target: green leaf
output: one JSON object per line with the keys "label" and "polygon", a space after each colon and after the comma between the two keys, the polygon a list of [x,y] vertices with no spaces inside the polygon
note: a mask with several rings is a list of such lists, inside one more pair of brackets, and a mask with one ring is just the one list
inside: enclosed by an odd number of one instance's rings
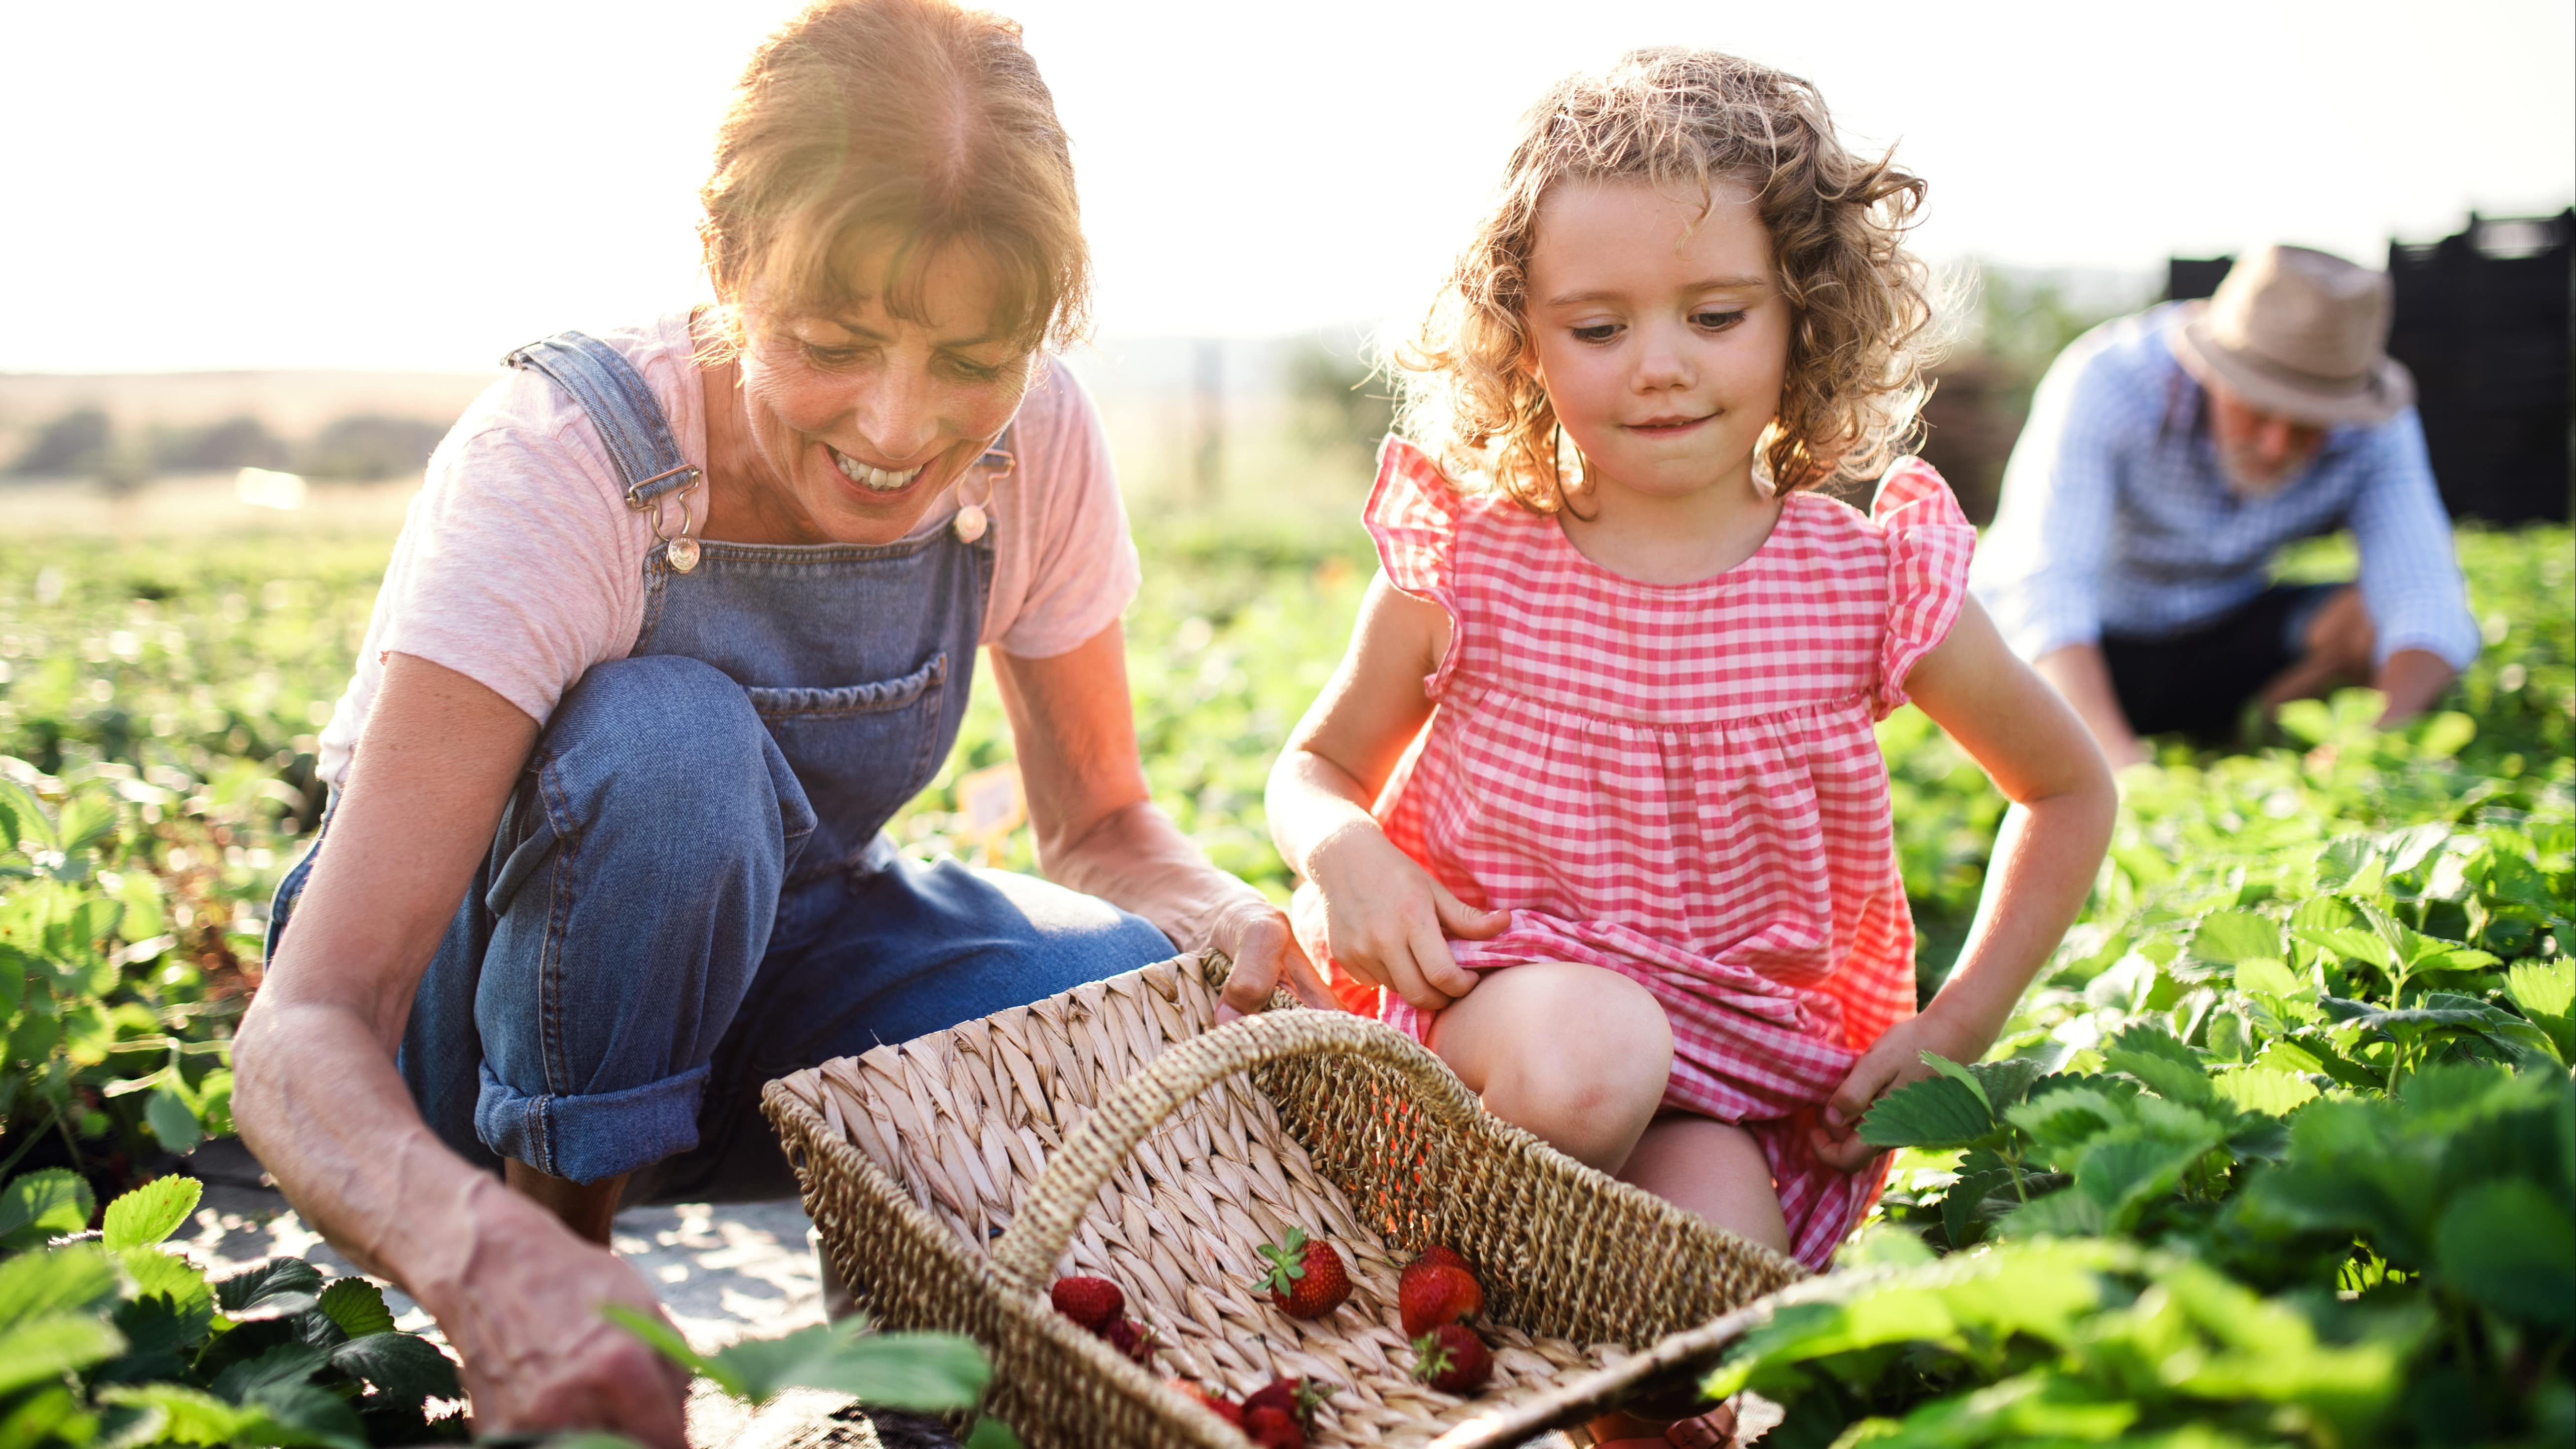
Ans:
{"label": "green leaf", "polygon": [[152,1133],[164,1149],[174,1154],[183,1155],[193,1150],[204,1138],[202,1126],[184,1098],[169,1085],[165,1084],[153,1090],[145,1105],[145,1120]]}
{"label": "green leaf", "polygon": [[106,1320],[85,1312],[57,1312],[26,1319],[0,1332],[0,1397],[22,1388],[111,1358],[124,1351],[126,1341]]}
{"label": "green leaf", "polygon": [[57,1312],[90,1310],[114,1298],[118,1285],[113,1261],[93,1244],[82,1243],[60,1248],[25,1253],[0,1261],[0,1332]]}
{"label": "green leaf", "polygon": [[1966,1085],[1989,1115],[1993,1115],[1995,1104],[1980,1079],[1967,1068],[1935,1053],[1926,1051],[1919,1054],[1922,1061],[1940,1074]]}
{"label": "green leaf", "polygon": [[202,1445],[277,1442],[265,1433],[275,1427],[265,1414],[256,1408],[242,1408],[198,1389],[165,1382],[110,1385],[96,1393],[97,1403],[146,1409],[148,1430],[134,1436],[134,1442]]}
{"label": "green leaf", "polygon": [[234,1320],[247,1322],[291,1317],[316,1309],[322,1282],[319,1272],[300,1258],[276,1258],[217,1282],[218,1305]]}
{"label": "green leaf", "polygon": [[2234,985],[2240,992],[2280,999],[2300,997],[2308,990],[2309,984],[2301,980],[2281,961],[2263,957],[2254,957],[2237,962],[2234,973]]}
{"label": "green leaf", "polygon": [[1022,1449],[1022,1443],[1010,1426],[998,1419],[987,1416],[979,1420],[963,1444],[962,1449]]}
{"label": "green leaf", "polygon": [[2320,1095],[2316,1087],[2302,1077],[2283,1070],[2256,1065],[2223,1069],[2210,1079],[2217,1096],[2242,1111],[2264,1113],[2276,1117],[2284,1116]]}
{"label": "green leaf", "polygon": [[202,1185],[193,1178],[173,1175],[161,1177],[123,1194],[108,1205],[103,1218],[102,1245],[112,1252],[160,1244],[185,1221],[201,1199]]}
{"label": "green leaf", "polygon": [[2541,1188],[2525,1179],[2483,1182],[2458,1195],[2446,1210],[2436,1234],[2435,1251],[2439,1272],[2457,1291],[2506,1316],[2562,1331],[2576,1327],[2576,1221]]}
{"label": "green leaf", "polygon": [[2135,1226],[2152,1202],[2171,1197],[2184,1174],[2209,1148],[2218,1144],[2214,1129],[2204,1141],[2171,1142],[2143,1138],[2103,1142],[2086,1153],[2074,1170],[2074,1190],[2099,1207],[2106,1230],[2124,1232]]}
{"label": "green leaf", "polygon": [[219,1395],[237,1403],[248,1402],[254,1392],[277,1385],[302,1385],[325,1367],[329,1358],[325,1350],[299,1342],[275,1345],[256,1356],[230,1366],[217,1375],[211,1387]]}
{"label": "green leaf", "polygon": [[2210,965],[2229,966],[2256,959],[2279,961],[2284,957],[2281,927],[2268,918],[2250,910],[2224,910],[2203,915],[2195,926],[2188,945],[2191,956]]}
{"label": "green leaf", "polygon": [[16,1177],[0,1193],[0,1251],[11,1251],[39,1245],[56,1236],[65,1236],[85,1230],[94,1207],[94,1197],[84,1178],[65,1169],[50,1168]]}
{"label": "green leaf", "polygon": [[697,1377],[707,1377],[735,1399],[754,1399],[749,1386],[732,1367],[697,1354],[661,1315],[645,1313],[626,1305],[611,1303],[601,1305],[600,1313]]}
{"label": "green leaf", "polygon": [[394,1331],[381,1331],[351,1338],[331,1351],[328,1363],[337,1371],[370,1384],[386,1399],[405,1406],[415,1406],[427,1398],[455,1398],[461,1396],[454,1364],[433,1344],[416,1335]]}
{"label": "green leaf", "polygon": [[323,1449],[370,1449],[364,1426],[349,1403],[325,1388],[302,1380],[280,1378],[259,1383],[244,1394],[244,1404],[262,1410],[287,1431],[279,1438],[286,1444],[319,1446]]}
{"label": "green leaf", "polygon": [[174,1351],[205,1336],[213,1314],[213,1293],[202,1272],[191,1263],[154,1245],[126,1250],[119,1259],[132,1285],[130,1296],[116,1310],[116,1322],[139,1352]]}
{"label": "green leaf", "polygon": [[1861,1140],[1873,1146],[1943,1148],[1969,1146],[1993,1134],[1996,1124],[1977,1087],[1945,1074],[1916,1082],[1881,1097],[1861,1119],[1857,1129]]}
{"label": "green leaf", "polygon": [[978,1401],[990,1375],[984,1356],[971,1339],[947,1333],[867,1333],[859,1323],[814,1326],[775,1340],[743,1340],[710,1356],[733,1373],[753,1402],[763,1402],[788,1387],[805,1387],[849,1394],[871,1404],[922,1411],[936,1411],[971,1407]]}
{"label": "green leaf", "polygon": [[2527,1014],[2565,1017],[2576,1007],[2576,957],[2562,956],[2552,960],[2516,962],[2507,972],[2507,995]]}
{"label": "green leaf", "polygon": [[394,1331],[395,1321],[379,1288],[365,1278],[354,1275],[333,1279],[318,1297],[318,1307],[352,1341],[369,1335]]}
{"label": "green leaf", "polygon": [[2214,1096],[2205,1064],[2190,1046],[2156,1027],[2140,1024],[2126,1029],[2101,1047],[2106,1067],[2136,1078],[2158,1094],[2172,1100],[2196,1105],[2211,1102]]}

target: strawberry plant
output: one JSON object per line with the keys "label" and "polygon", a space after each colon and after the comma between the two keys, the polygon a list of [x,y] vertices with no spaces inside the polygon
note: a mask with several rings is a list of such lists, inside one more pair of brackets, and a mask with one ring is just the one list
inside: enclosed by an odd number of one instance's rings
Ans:
{"label": "strawberry plant", "polygon": [[328,1449],[465,1440],[455,1368],[435,1344],[397,1328],[378,1288],[356,1276],[329,1281],[301,1259],[278,1258],[214,1281],[164,1242],[190,1216],[201,1192],[193,1178],[161,1177],[115,1199],[90,1229],[95,1204],[86,1181],[67,1170],[51,1169],[15,1178],[0,1194],[0,1435],[20,1446],[199,1444],[323,1446]]}

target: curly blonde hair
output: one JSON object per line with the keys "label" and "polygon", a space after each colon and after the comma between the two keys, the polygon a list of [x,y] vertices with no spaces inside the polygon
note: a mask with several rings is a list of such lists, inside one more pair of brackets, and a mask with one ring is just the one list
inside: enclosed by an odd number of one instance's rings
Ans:
{"label": "curly blonde hair", "polygon": [[1606,71],[1561,80],[1526,114],[1500,191],[1416,334],[1387,357],[1404,389],[1398,427],[1432,454],[1463,490],[1501,493],[1542,515],[1566,507],[1557,415],[1531,367],[1526,270],[1543,201],[1565,181],[1628,178],[1709,195],[1728,177],[1748,186],[1770,239],[1782,293],[1794,311],[1783,394],[1759,454],[1780,491],[1876,478],[1916,437],[1931,306],[1929,271],[1902,244],[1921,206],[1926,185],[1883,155],[1872,161],[1847,149],[1836,136],[1823,99],[1808,81],[1716,51],[1660,47],[1630,52]]}
{"label": "curly blonde hair", "polygon": [[946,0],[816,0],[763,42],[747,65],[719,127],[713,173],[701,191],[703,256],[719,302],[724,344],[741,344],[746,306],[768,313],[835,309],[874,291],[897,317],[919,321],[927,265],[946,249],[962,247],[991,266],[1000,292],[998,325],[1023,346],[1067,345],[1087,327],[1091,275],[1068,140],[1017,23]]}

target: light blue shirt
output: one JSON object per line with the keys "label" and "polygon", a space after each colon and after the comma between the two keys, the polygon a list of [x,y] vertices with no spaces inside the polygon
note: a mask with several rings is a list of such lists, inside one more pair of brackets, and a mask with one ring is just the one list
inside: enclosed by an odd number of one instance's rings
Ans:
{"label": "light blue shirt", "polygon": [[2349,527],[2358,547],[2360,592],[2375,626],[2378,659],[2404,648],[2423,649],[2464,670],[2481,649],[2416,415],[2411,407],[2383,424],[2332,428],[2304,473],[2270,495],[2244,499],[2229,489],[2204,421],[2202,389],[2176,361],[2168,339],[2178,308],[2168,304],[2100,326],[2068,346],[2044,376],[2004,474],[1996,520],[1978,548],[1970,585],[2012,647],[2026,659],[2113,635],[2159,639],[2190,631],[2246,604],[2268,586],[2270,560],[2287,543]]}

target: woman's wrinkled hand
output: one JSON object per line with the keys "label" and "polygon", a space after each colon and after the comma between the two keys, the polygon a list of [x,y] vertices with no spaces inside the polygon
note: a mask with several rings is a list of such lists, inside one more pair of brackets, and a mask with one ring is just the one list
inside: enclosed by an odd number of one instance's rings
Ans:
{"label": "woman's wrinkled hand", "polygon": [[1890,1027],[1862,1055],[1820,1113],[1820,1125],[1811,1130],[1811,1146],[1820,1160],[1842,1172],[1857,1172],[1884,1150],[1863,1142],[1858,1135],[1858,1122],[1876,1100],[1889,1092],[1936,1074],[1921,1058],[1926,1051],[1963,1064],[1979,1060],[1992,1045],[1991,1033],[1980,1040],[1976,1030],[1954,1022],[1939,1010],[1935,1008]]}
{"label": "woman's wrinkled hand", "polygon": [[1264,899],[1249,898],[1224,908],[1212,931],[1212,944],[1227,955],[1233,966],[1216,1012],[1219,1023],[1266,1008],[1275,989],[1284,984],[1292,995],[1311,1007],[1335,1010],[1341,1009],[1298,944],[1284,910]]}
{"label": "woman's wrinkled hand", "polygon": [[1437,1012],[1475,988],[1475,973],[1457,965],[1447,943],[1451,939],[1489,939],[1508,926],[1510,913],[1469,907],[1391,843],[1373,823],[1343,829],[1316,846],[1307,863],[1323,901],[1326,937],[1333,962],[1357,979],[1390,989],[1419,1010]]}
{"label": "woman's wrinkled hand", "polygon": [[456,1279],[439,1285],[423,1285],[419,1296],[461,1355],[477,1438],[583,1430],[620,1432],[651,1449],[685,1449],[686,1373],[600,1312],[612,1302],[657,1317],[662,1312],[654,1293],[634,1269],[607,1250],[575,1236],[549,1214],[494,1183],[476,1207],[475,1244]]}

